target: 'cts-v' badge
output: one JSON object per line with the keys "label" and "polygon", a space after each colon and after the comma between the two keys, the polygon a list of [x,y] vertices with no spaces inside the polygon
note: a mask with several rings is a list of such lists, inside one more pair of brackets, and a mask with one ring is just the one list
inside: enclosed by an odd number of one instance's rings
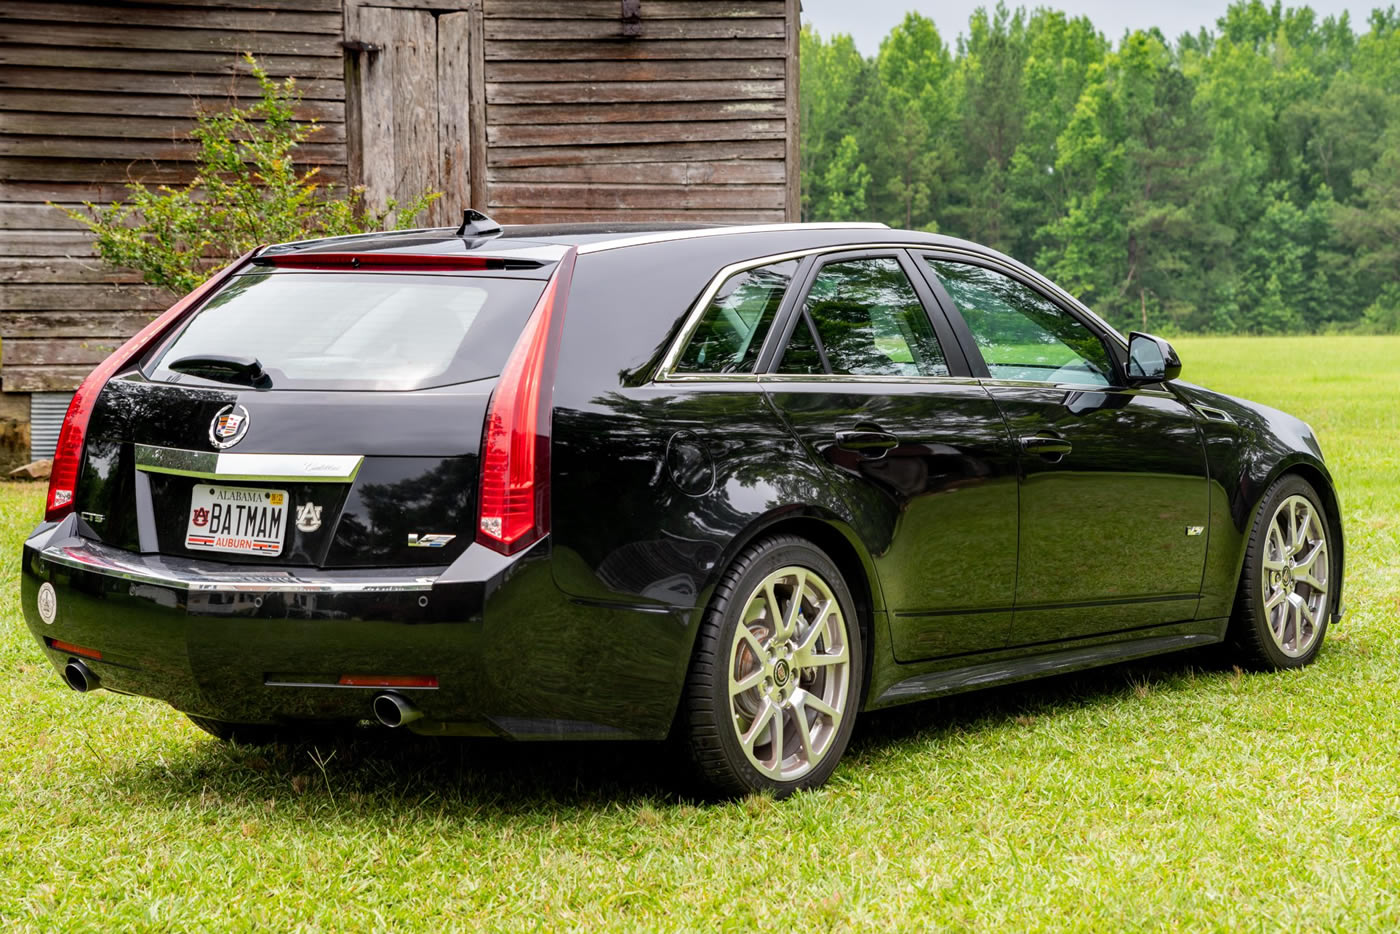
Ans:
{"label": "'cts-v' badge", "polygon": [[444,546],[457,536],[450,534],[432,533],[420,535],[416,533],[408,533],[408,547],[419,547],[436,548]]}
{"label": "'cts-v' badge", "polygon": [[246,433],[250,422],[250,415],[243,405],[229,405],[217,413],[210,426],[209,437],[214,446],[221,449],[229,447],[239,442]]}

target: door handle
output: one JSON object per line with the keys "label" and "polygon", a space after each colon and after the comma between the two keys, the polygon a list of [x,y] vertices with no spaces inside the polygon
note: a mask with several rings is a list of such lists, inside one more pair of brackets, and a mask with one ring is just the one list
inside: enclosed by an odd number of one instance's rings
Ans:
{"label": "door handle", "polygon": [[1025,436],[1020,439],[1022,449],[1026,452],[1057,461],[1072,452],[1072,443],[1062,438],[1054,436]]}
{"label": "door handle", "polygon": [[880,456],[899,445],[899,439],[895,434],[877,430],[845,430],[835,432],[836,445],[842,449],[872,456]]}

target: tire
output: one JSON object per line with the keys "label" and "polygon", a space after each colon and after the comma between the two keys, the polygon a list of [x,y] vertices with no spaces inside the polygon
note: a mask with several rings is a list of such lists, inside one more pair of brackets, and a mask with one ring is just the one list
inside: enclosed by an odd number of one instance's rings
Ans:
{"label": "tire", "polygon": [[[864,653],[859,623],[849,590],[835,564],[817,547],[795,536],[783,535],[760,540],[740,555],[721,578],[702,622],[681,703],[681,739],[694,775],[707,795],[723,797],[765,792],[779,798],[823,784],[834,771],[849,742],[864,685]],[[801,593],[795,618],[789,617],[793,593]],[[743,687],[731,698],[731,678]]]}
{"label": "tire", "polygon": [[1301,477],[1291,474],[1282,477],[1267,490],[1251,530],[1234,609],[1227,633],[1227,650],[1233,662],[1255,670],[1297,669],[1313,662],[1322,645],[1335,601],[1332,584],[1332,525],[1315,489]]}

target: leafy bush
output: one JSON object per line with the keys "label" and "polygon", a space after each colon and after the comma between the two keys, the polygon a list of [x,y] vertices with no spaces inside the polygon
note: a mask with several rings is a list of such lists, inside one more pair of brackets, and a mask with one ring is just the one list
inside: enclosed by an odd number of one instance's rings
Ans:
{"label": "leafy bush", "polygon": [[267,243],[380,230],[409,228],[440,192],[425,192],[403,205],[390,199],[383,211],[375,212],[366,204],[363,187],[344,189],[320,182],[317,167],[299,173],[295,160],[296,148],[322,129],[318,124],[297,122],[292,114],[301,97],[292,78],[280,83],[270,78],[251,55],[244,57],[261,89],[261,98],[244,109],[234,104],[225,112],[201,112],[189,136],[198,146],[196,177],[185,186],[149,188],[137,181],[128,185],[129,201],[100,207],[88,201],[82,210],[63,210],[95,233],[97,253],[110,265],[139,270],[146,282],[180,293],[189,292],[208,275],[210,259],[229,259]]}

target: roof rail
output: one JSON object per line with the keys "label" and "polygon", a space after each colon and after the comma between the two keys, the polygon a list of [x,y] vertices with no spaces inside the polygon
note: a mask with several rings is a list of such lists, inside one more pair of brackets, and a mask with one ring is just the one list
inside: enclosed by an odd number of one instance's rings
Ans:
{"label": "roof rail", "polygon": [[680,231],[661,231],[609,240],[597,241],[580,245],[579,254],[597,252],[631,246],[676,240],[747,233],[756,233],[792,230],[889,229],[887,224],[875,222],[836,222],[818,223],[781,223],[699,228]]}

